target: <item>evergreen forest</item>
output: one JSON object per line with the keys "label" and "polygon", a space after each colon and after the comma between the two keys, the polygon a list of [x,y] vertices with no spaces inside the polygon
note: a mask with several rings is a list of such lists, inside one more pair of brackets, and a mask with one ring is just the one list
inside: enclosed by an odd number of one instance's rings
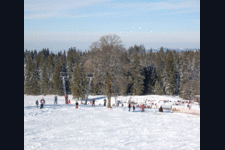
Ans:
{"label": "evergreen forest", "polygon": [[93,75],[91,82],[90,94],[97,95],[107,95],[109,99],[113,95],[127,95],[131,93],[134,95],[148,95],[152,94],[161,95],[178,95],[184,99],[193,99],[195,95],[200,95],[200,49],[193,51],[177,51],[168,49],[164,51],[162,46],[159,51],[146,50],[143,45],[136,45],[132,46],[127,49],[124,46],[119,36],[115,35],[105,35],[91,45],[89,51],[82,51],[73,46],[66,51],[62,51],[55,53],[50,52],[48,48],[44,48],[40,51],[32,50],[24,50],[24,94],[31,95],[46,95],[50,94],[59,95],[64,95],[64,90],[62,76],[62,72],[66,72],[65,85],[67,93],[73,95],[73,97],[79,100],[83,99],[84,100],[87,93],[89,81],[88,75]]}

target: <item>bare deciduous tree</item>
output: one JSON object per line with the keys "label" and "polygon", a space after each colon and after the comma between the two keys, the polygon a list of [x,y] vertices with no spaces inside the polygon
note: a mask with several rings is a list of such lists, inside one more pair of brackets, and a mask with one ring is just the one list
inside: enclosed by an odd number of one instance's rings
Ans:
{"label": "bare deciduous tree", "polygon": [[111,97],[112,93],[118,92],[118,85],[119,87],[118,80],[120,78],[122,78],[122,71],[121,71],[123,66],[122,64],[125,51],[125,49],[119,36],[118,36],[114,34],[113,35],[109,34],[109,35],[102,36],[99,40],[99,41],[93,43],[90,47],[91,48],[93,53],[92,54],[89,58],[85,67],[89,72],[93,72],[95,74],[95,78],[103,85],[104,85],[102,91],[106,94],[108,98],[108,102],[107,107],[111,109]]}

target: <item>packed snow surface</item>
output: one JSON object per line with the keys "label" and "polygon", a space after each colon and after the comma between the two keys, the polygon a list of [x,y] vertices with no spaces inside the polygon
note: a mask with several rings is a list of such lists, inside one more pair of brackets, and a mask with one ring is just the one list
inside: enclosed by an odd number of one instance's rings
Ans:
{"label": "packed snow surface", "polygon": [[[64,96],[58,96],[58,104],[54,106],[54,95],[48,95],[44,97],[46,101],[43,109],[37,108],[35,102],[36,100],[40,100],[43,96],[28,96],[24,95],[24,150],[30,150],[34,149],[39,150],[76,150],[78,149],[85,150],[147,150],[151,149],[158,150],[169,150],[192,149],[196,150],[200,148],[200,117],[194,115],[178,113],[171,113],[170,111],[166,111],[162,114],[153,113],[153,109],[145,109],[145,112],[141,112],[141,108],[136,108],[133,113],[133,109],[129,112],[127,107],[114,107],[110,109],[103,106],[103,101],[107,96],[91,96],[88,98],[96,98],[96,104],[95,108],[90,105],[79,105],[79,109],[75,109],[75,101],[72,101],[71,105],[65,104]],[[165,100],[169,100],[174,98],[164,96]],[[144,99],[140,96],[135,96],[136,99]],[[160,96],[155,96],[155,99],[160,99]],[[122,99],[126,97],[119,97]]]}

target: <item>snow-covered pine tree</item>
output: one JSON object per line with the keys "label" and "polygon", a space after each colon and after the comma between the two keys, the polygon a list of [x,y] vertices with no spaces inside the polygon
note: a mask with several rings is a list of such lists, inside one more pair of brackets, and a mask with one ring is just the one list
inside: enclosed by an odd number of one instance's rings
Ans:
{"label": "snow-covered pine tree", "polygon": [[78,100],[84,95],[82,83],[81,68],[80,70],[79,64],[75,64],[77,65],[74,67],[72,80],[71,85],[72,85],[71,89],[73,97],[74,98],[76,98]]}
{"label": "snow-covered pine tree", "polygon": [[133,94],[134,92],[134,95],[138,95],[143,94],[144,88],[144,81],[142,81],[146,78],[143,75],[143,69],[140,64],[139,56],[137,52],[134,52],[136,53],[132,56],[131,69],[131,73],[132,83],[131,90]]}
{"label": "snow-covered pine tree", "polygon": [[88,83],[89,83],[86,77],[86,73],[84,68],[83,67],[83,66],[80,67],[81,73],[81,86],[82,88],[81,99],[84,100],[88,89]]}
{"label": "snow-covered pine tree", "polygon": [[67,52],[67,58],[66,56],[67,66],[67,72],[69,75],[68,84],[69,82],[68,86],[68,90],[71,94],[72,92],[72,88],[73,84],[72,86],[73,80],[72,82],[73,78],[73,71],[76,64],[75,62],[76,60],[76,56],[75,56],[77,52],[76,51],[76,47],[71,47]]}
{"label": "snow-covered pine tree", "polygon": [[25,76],[24,89],[26,94],[29,95],[31,94],[31,90],[30,92],[32,86],[31,82],[32,72],[31,74],[32,68],[32,66],[31,57],[28,57],[27,59],[27,63],[25,69]]}
{"label": "snow-covered pine tree", "polygon": [[31,79],[30,82],[31,85],[30,92],[31,95],[39,95],[40,93],[39,78],[38,72],[37,69],[37,64],[36,63],[32,63]]}
{"label": "snow-covered pine tree", "polygon": [[53,78],[53,90],[54,94],[58,95],[62,95],[64,94],[63,91],[64,89],[63,88],[62,79],[60,77],[60,71],[61,73],[60,66],[60,62],[59,59],[56,63],[56,65],[54,69]]}
{"label": "snow-covered pine tree", "polygon": [[[59,58],[60,64],[60,68],[61,72],[65,72],[67,76],[69,73],[67,69],[67,67],[66,54],[65,49],[63,53]],[[70,84],[68,78],[63,79],[65,80],[65,84],[66,92],[67,94],[71,92],[70,91],[69,84]]]}
{"label": "snow-covered pine tree", "polygon": [[[162,56],[164,53],[161,47],[160,52],[158,52],[156,53],[155,62],[155,75],[154,80],[155,78],[154,93],[157,94],[162,95],[164,94],[163,85],[163,67],[164,63],[162,59],[163,56]],[[156,82],[156,81],[158,81],[157,85]]]}
{"label": "snow-covered pine tree", "polygon": [[41,61],[41,69],[40,84],[40,92],[42,95],[46,95],[49,94],[49,90],[48,92],[49,89],[49,85],[48,87],[49,80],[47,74],[47,70],[46,63],[44,59],[44,56]]}
{"label": "snow-covered pine tree", "polygon": [[164,94],[163,90],[162,85],[157,79],[153,88],[154,94],[157,95],[163,95]]}
{"label": "snow-covered pine tree", "polygon": [[48,64],[47,62],[47,68],[46,73],[47,71],[48,85],[49,90],[48,88],[49,94],[53,94],[54,93],[53,88],[53,79],[54,65],[55,67],[54,63],[54,59],[52,58],[54,58],[54,54],[52,53],[51,52],[47,59]]}
{"label": "snow-covered pine tree", "polygon": [[175,79],[174,81],[175,77],[175,68],[174,59],[171,51],[167,51],[167,56],[165,60],[165,69],[166,73],[165,82],[165,91],[166,95],[173,95],[175,92]]}

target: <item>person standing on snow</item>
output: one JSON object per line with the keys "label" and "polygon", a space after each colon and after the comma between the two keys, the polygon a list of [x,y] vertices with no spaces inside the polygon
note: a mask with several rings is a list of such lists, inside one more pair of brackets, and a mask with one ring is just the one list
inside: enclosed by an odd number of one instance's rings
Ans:
{"label": "person standing on snow", "polygon": [[159,111],[159,112],[163,112],[163,110],[162,106],[160,106]]}
{"label": "person standing on snow", "polygon": [[55,94],[54,101],[54,105],[57,104],[57,96]]}
{"label": "person standing on snow", "polygon": [[94,104],[94,108],[95,106],[95,99],[93,97],[92,108]]}
{"label": "person standing on snow", "polygon": [[44,104],[44,99],[43,97],[40,101],[41,104],[40,109],[42,109]]}
{"label": "person standing on snow", "polygon": [[43,105],[42,102],[42,98],[40,101],[40,108],[41,110]]}
{"label": "person standing on snow", "polygon": [[106,106],[106,99],[104,99],[104,106]]}
{"label": "person standing on snow", "polygon": [[37,99],[36,102],[36,103],[38,109],[38,103],[39,103]]}
{"label": "person standing on snow", "polygon": [[133,107],[133,113],[135,109],[135,108],[134,104]]}
{"label": "person standing on snow", "polygon": [[128,106],[130,112],[130,110],[131,104],[129,102]]}
{"label": "person standing on snow", "polygon": [[70,98],[68,101],[68,104],[71,104]]}
{"label": "person standing on snow", "polygon": [[78,101],[76,101],[75,105],[77,106],[75,107],[77,110],[78,106]]}
{"label": "person standing on snow", "polygon": [[117,108],[119,105],[120,101],[117,101]]}

